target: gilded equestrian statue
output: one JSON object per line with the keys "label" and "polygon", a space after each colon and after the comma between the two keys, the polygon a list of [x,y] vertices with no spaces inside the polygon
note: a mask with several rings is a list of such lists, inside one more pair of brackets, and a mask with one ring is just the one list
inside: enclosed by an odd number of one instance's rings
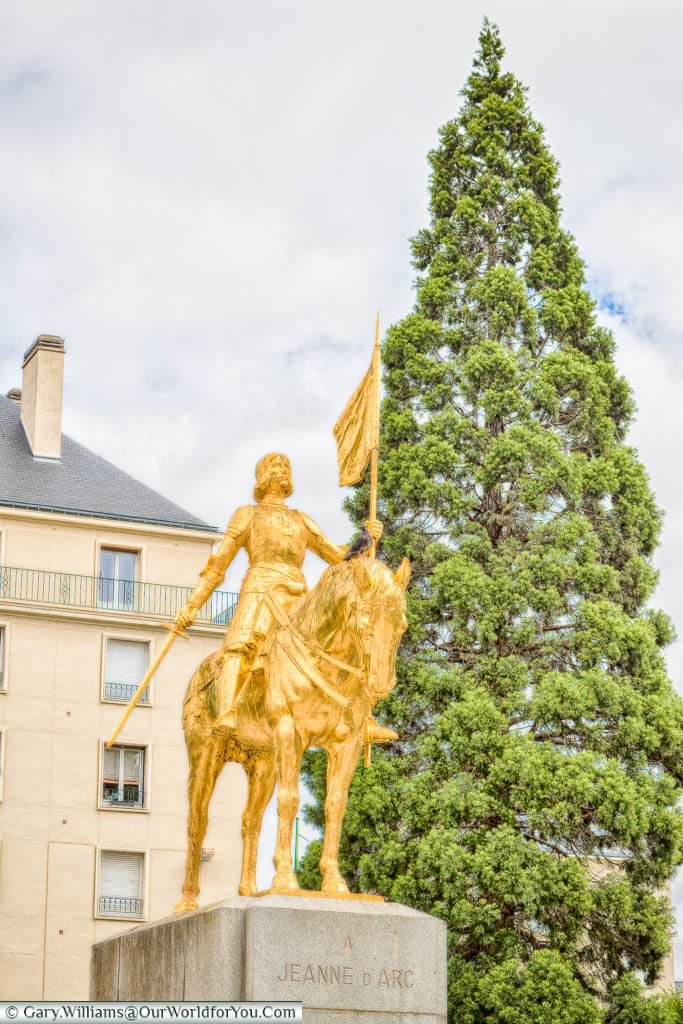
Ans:
{"label": "gilded equestrian statue", "polygon": [[[272,892],[295,893],[299,887],[292,868],[291,848],[302,754],[309,746],[326,749],[328,760],[325,837],[321,862],[324,892],[348,892],[338,867],[338,846],[348,790],[363,742],[385,742],[398,737],[375,722],[371,709],[395,685],[394,664],[400,638],[406,627],[405,592],[411,570],[406,559],[396,575],[374,557],[374,549],[356,554],[329,541],[311,519],[284,503],[293,490],[288,457],[273,452],[256,465],[255,506],[243,506],[234,515],[216,554],[210,558],[186,607],[176,614],[175,625],[179,631],[192,624],[197,612],[220,581],[240,546],[246,549],[250,564],[222,648],[204,660],[190,682],[184,704],[183,721],[190,764],[187,867],[182,897],[175,911],[194,909],[199,888],[199,857],[208,822],[208,806],[218,775],[226,761],[242,762],[250,781],[242,825],[243,857],[239,893],[252,896],[256,891],[256,854],[263,812],[278,781],[278,829]],[[315,588],[307,592],[301,568],[308,547],[330,564]],[[375,543],[382,534],[381,524],[373,518],[365,526]]]}

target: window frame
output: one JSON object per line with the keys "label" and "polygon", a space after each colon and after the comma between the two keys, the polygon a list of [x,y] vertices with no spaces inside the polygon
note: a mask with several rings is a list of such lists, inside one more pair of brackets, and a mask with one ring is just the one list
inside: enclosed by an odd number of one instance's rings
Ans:
{"label": "window frame", "polygon": [[[93,915],[94,920],[125,921],[147,921],[149,917],[149,884],[150,880],[149,861],[149,849],[136,847],[117,848],[109,845],[96,845],[95,850],[96,861],[95,868],[95,881]],[[142,914],[107,913],[99,910],[100,893],[101,861],[103,853],[122,853],[139,854],[142,858],[142,878],[141,882]]]}
{"label": "window frame", "polygon": [[[104,541],[97,539],[95,547],[95,564],[94,568],[95,586],[94,598],[96,607],[103,610],[136,613],[136,588],[144,579],[144,549],[138,545],[119,544],[115,541]],[[136,560],[134,578],[132,582],[133,594],[133,600],[130,605],[116,600],[110,602],[100,601],[100,568],[102,551],[109,551],[119,554],[129,554],[134,556]],[[120,578],[115,576],[112,580],[116,581]],[[111,577],[104,577],[105,580]]]}
{"label": "window frame", "polygon": [[7,692],[8,688],[9,645],[10,641],[10,625],[9,621],[0,618],[0,694]]}
{"label": "window frame", "polygon": [[4,724],[0,724],[0,803],[3,799],[5,771],[6,753],[7,738],[8,730]]}
{"label": "window frame", "polygon": [[[149,814],[151,809],[150,790],[149,784],[151,779],[151,743],[142,741],[133,741],[117,742],[112,745],[112,749],[130,749],[143,751],[142,792],[143,799],[140,806],[105,802],[103,790],[104,786],[104,767],[105,749],[108,739],[101,739],[99,745],[98,769],[97,780],[98,787],[97,796],[97,810],[108,812],[119,812],[131,814]],[[139,852],[133,850],[125,852]]]}
{"label": "window frame", "polygon": [[[110,697],[106,695],[106,679],[108,640],[115,640],[145,644],[147,648],[147,665],[145,671],[149,669],[155,655],[155,638],[148,635],[143,636],[126,633],[113,632],[106,630],[102,635],[101,661],[100,672],[100,702],[115,705],[127,705],[131,699]],[[137,707],[149,708],[154,705],[154,679],[151,679],[146,688],[149,696],[149,700],[138,702]]]}

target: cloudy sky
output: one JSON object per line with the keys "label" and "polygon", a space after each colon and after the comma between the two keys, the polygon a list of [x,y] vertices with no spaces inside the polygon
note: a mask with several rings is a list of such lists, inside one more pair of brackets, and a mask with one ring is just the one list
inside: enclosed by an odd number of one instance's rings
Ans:
{"label": "cloudy sky", "polygon": [[[560,5],[531,0],[476,2],[359,0],[222,2],[215,0],[0,1],[0,390],[20,384],[20,356],[38,333],[58,333],[67,339],[64,430],[209,521],[222,524],[236,505],[249,499],[254,461],[273,447],[292,455],[298,502],[341,542],[350,535],[336,482],[331,426],[368,360],[377,306],[386,325],[407,314],[413,301],[407,239],[426,222],[427,151],[435,144],[438,125],[456,113],[484,13],[498,21],[507,46],[507,64],[528,85],[531,105],[561,166],[565,225],[574,233],[588,268],[591,288],[619,342],[619,363],[635,390],[640,413],[632,433],[667,515],[658,562],[662,576],[657,601],[683,627],[683,478],[677,467],[683,426],[682,287],[683,66],[679,55],[683,9],[675,0],[580,0]],[[681,688],[683,660],[680,644],[669,653],[672,675]]]}

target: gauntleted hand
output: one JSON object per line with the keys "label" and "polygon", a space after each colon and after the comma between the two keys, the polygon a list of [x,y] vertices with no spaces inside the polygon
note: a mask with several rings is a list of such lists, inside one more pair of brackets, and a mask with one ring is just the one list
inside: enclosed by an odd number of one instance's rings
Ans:
{"label": "gauntleted hand", "polygon": [[378,543],[383,533],[383,525],[380,520],[367,520],[364,525],[376,543]]}
{"label": "gauntleted hand", "polygon": [[176,613],[174,621],[177,627],[182,630],[192,625],[195,621],[198,609],[192,605],[187,605]]}

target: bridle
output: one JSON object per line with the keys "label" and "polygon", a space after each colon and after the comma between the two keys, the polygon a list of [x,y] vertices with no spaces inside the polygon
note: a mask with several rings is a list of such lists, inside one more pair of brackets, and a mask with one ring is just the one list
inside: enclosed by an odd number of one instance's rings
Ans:
{"label": "bridle", "polygon": [[[279,641],[278,645],[295,666],[300,671],[319,689],[329,698],[343,708],[349,707],[349,700],[344,697],[327,682],[313,662],[312,658],[320,658],[338,669],[362,679],[364,691],[369,694],[364,669],[349,664],[329,654],[314,641],[304,636],[291,621],[285,610],[279,606],[270,593],[264,593],[263,600],[280,627],[286,631],[291,641],[291,645]],[[353,630],[359,634],[358,638],[360,643],[361,639],[359,630]]]}

